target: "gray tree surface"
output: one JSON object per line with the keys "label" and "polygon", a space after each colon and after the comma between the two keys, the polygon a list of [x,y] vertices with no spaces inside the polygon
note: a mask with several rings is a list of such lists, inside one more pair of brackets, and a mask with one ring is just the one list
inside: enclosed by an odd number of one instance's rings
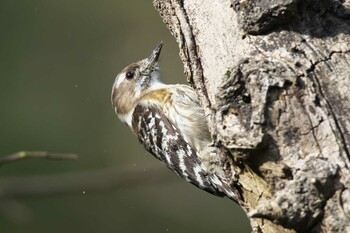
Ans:
{"label": "gray tree surface", "polygon": [[180,55],[189,81],[198,92],[207,116],[214,142],[219,147],[230,150],[233,158],[232,162],[224,153],[221,157],[223,163],[230,161],[231,165],[226,169],[234,186],[242,193],[242,199],[238,202],[246,212],[251,221],[253,232],[350,232],[350,152],[350,35],[350,0],[321,0],[317,1],[281,0],[219,0],[210,1],[200,0],[154,0],[154,4],[170,31],[176,39],[180,49]]}

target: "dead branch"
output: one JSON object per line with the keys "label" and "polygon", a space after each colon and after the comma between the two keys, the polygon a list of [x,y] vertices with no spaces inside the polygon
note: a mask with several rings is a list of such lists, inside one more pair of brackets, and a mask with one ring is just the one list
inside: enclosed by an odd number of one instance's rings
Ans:
{"label": "dead branch", "polygon": [[0,166],[13,162],[15,162],[30,158],[40,158],[52,160],[69,160],[76,159],[79,157],[75,154],[67,153],[52,153],[44,151],[21,151],[10,155],[0,158]]}

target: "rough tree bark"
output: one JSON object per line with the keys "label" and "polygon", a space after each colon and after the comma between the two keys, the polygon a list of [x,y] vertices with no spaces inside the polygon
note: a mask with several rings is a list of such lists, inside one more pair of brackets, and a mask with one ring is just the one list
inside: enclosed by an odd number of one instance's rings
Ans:
{"label": "rough tree bark", "polygon": [[182,61],[189,81],[197,90],[208,117],[209,125],[214,141],[218,147],[229,149],[233,155],[234,161],[229,172],[231,181],[241,191],[243,199],[239,202],[250,218],[253,232],[350,232],[350,130],[350,0],[231,0],[154,0],[154,4],[167,26],[178,42]]}

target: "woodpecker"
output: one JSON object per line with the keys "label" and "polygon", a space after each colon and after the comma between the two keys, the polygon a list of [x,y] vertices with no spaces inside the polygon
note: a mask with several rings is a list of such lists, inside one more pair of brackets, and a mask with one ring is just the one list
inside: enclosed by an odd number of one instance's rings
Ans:
{"label": "woodpecker", "polygon": [[215,149],[211,146],[211,138],[205,116],[198,97],[194,89],[187,85],[168,85],[163,83],[160,78],[160,71],[158,61],[163,43],[161,42],[153,51],[149,57],[128,66],[121,71],[117,76],[113,85],[111,99],[115,112],[121,121],[130,127],[132,131],[137,137],[140,143],[144,145],[145,149],[166,165],[170,169],[188,182],[212,194],[219,196],[226,196],[236,201],[239,199],[239,193],[226,182],[223,178],[218,176],[214,169],[209,167],[216,163],[211,161],[215,156]]}

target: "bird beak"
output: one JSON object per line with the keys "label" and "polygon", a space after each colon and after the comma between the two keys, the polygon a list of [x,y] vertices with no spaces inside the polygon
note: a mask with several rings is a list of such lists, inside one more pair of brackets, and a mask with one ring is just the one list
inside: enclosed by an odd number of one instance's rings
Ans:
{"label": "bird beak", "polygon": [[163,45],[163,42],[160,42],[158,46],[155,48],[151,54],[147,59],[147,63],[146,70],[151,71],[153,70],[154,66],[158,60],[160,55],[161,50]]}

